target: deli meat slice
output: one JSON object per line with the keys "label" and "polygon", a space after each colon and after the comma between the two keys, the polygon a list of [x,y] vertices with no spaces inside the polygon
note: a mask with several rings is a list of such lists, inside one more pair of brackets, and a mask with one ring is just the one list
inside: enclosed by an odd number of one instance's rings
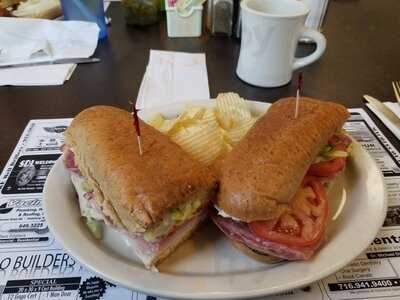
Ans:
{"label": "deli meat slice", "polygon": [[64,144],[61,148],[61,150],[63,153],[64,154],[63,157],[65,167],[72,172],[81,175],[81,173],[77,166],[75,162],[75,155],[71,149],[65,145]]}
{"label": "deli meat slice", "polygon": [[230,218],[225,218],[214,213],[213,212],[212,217],[214,222],[228,237],[237,242],[243,243],[253,249],[262,253],[272,255],[287,260],[306,260],[310,259],[323,242],[323,239],[314,245],[303,248],[290,247],[263,239],[257,236],[251,232],[247,224],[247,223],[236,221]]}
{"label": "deli meat slice", "polygon": [[180,239],[186,233],[188,229],[194,227],[194,224],[198,224],[206,218],[208,210],[207,208],[203,208],[200,212],[190,219],[186,221],[182,224],[174,228],[172,231],[153,242],[148,242],[140,235],[135,235],[123,230],[119,231],[128,239],[125,240],[128,244],[134,242],[136,246],[142,253],[146,253],[150,254],[158,252],[164,249],[169,247],[171,243],[174,239]]}

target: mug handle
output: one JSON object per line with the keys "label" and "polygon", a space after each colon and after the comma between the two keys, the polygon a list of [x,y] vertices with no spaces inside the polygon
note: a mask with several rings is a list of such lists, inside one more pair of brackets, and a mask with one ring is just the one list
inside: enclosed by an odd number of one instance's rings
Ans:
{"label": "mug handle", "polygon": [[299,58],[295,58],[293,66],[293,70],[296,70],[300,68],[310,64],[320,58],[325,51],[326,47],[326,40],[324,36],[319,32],[313,29],[305,28],[303,28],[303,30],[301,34],[301,37],[309,38],[315,42],[316,44],[316,50],[311,54],[305,57]]}

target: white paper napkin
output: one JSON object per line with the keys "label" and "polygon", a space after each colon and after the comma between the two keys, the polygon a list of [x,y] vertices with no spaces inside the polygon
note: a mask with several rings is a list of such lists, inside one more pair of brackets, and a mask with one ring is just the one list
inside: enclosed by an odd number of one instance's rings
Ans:
{"label": "white paper napkin", "polygon": [[[94,52],[97,46],[99,29],[96,23],[77,21],[60,21],[12,18],[4,18],[0,17],[0,65],[14,63],[45,61],[54,59],[69,58],[83,58],[90,57]],[[0,70],[0,85],[58,85],[69,79],[75,68],[75,64],[40,66],[8,69]]]}
{"label": "white paper napkin", "polygon": [[150,50],[150,55],[149,62],[140,87],[136,104],[138,108],[145,108],[165,105],[171,103],[195,100],[202,100],[210,98],[205,54],[197,54],[177,52]]}
{"label": "white paper napkin", "polygon": [[[371,105],[367,103],[368,108],[384,123],[386,127],[390,129],[395,136],[399,139],[400,139],[400,128],[399,128],[395,125],[387,118],[381,113],[372,106]],[[383,104],[385,105],[391,110],[400,118],[400,106],[398,103],[392,102],[384,102]]]}
{"label": "white paper napkin", "polygon": [[309,16],[307,18],[305,24],[308,27],[318,30],[321,28],[322,24],[327,8],[328,4],[328,0],[304,0],[307,5],[309,6],[310,10]]}

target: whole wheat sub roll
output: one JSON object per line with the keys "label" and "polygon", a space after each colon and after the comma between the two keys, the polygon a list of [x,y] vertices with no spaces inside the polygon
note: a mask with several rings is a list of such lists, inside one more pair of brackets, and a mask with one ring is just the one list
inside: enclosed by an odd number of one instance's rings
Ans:
{"label": "whole wheat sub roll", "polygon": [[260,118],[239,143],[225,158],[220,169],[220,188],[216,206],[225,213],[246,222],[272,219],[278,217],[282,212],[299,187],[309,167],[319,152],[336,130],[342,127],[349,115],[347,109],[343,106],[335,103],[302,97],[299,106],[298,117],[294,118],[295,106],[295,97],[281,99],[273,104],[265,114]]}
{"label": "whole wheat sub roll", "polygon": [[109,106],[95,106],[84,110],[76,116],[64,134],[66,144],[75,154],[75,160],[80,170],[85,177],[90,179],[95,191],[96,199],[103,199],[108,201],[116,211],[123,224],[130,232],[142,232],[162,219],[167,210],[198,197],[207,202],[210,198],[206,194],[213,190],[216,183],[216,178],[209,168],[194,160],[166,136],[140,120],[140,125],[142,137],[143,155],[140,156],[131,114],[127,111]]}

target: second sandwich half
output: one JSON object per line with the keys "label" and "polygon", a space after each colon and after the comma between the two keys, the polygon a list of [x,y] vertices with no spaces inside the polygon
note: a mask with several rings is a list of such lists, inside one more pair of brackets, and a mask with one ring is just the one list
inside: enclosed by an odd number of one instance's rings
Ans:
{"label": "second sandwich half", "polygon": [[300,101],[298,115],[294,115],[296,103],[295,98],[285,98],[274,103],[223,161],[220,170],[220,185],[214,213],[212,217],[217,226],[230,238],[239,249],[254,258],[268,262],[274,262],[282,260],[309,260],[323,243],[329,215],[329,202],[325,192],[340,172],[344,170],[352,141],[341,128],[349,115],[345,107],[335,103],[302,97]]}

